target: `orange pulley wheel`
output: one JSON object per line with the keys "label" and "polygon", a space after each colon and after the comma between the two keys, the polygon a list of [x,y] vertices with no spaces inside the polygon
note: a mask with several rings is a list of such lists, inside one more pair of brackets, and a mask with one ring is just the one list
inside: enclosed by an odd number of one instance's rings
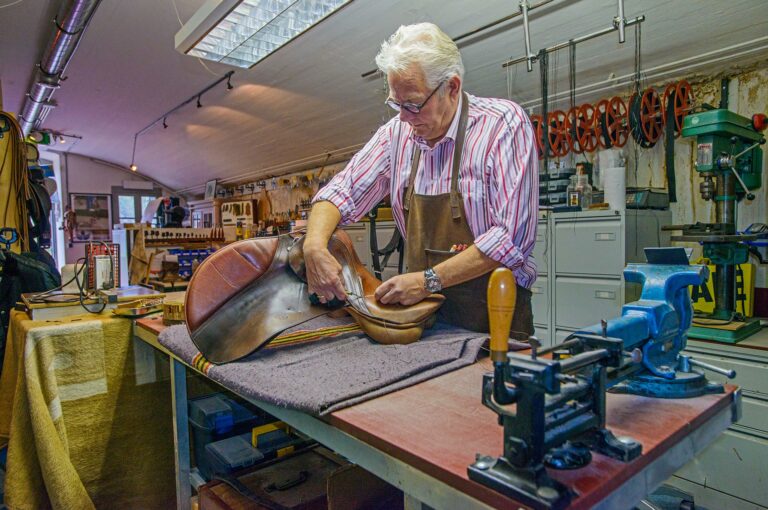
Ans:
{"label": "orange pulley wheel", "polygon": [[605,99],[601,99],[595,106],[596,111],[595,126],[595,130],[598,146],[603,149],[611,148],[612,146],[611,140],[608,137],[608,131],[606,122],[607,120],[607,113],[609,109],[609,100]]}
{"label": "orange pulley wheel", "polygon": [[548,113],[548,131],[547,135],[552,155],[559,157],[563,157],[568,154],[569,149],[566,125],[566,113],[561,110],[556,110]]}
{"label": "orange pulley wheel", "polygon": [[571,107],[566,114],[566,118],[565,122],[566,126],[566,134],[570,150],[576,154],[581,154],[584,152],[578,140],[576,129],[577,120],[579,108],[577,107]]}
{"label": "orange pulley wheel", "polygon": [[592,152],[597,148],[596,123],[596,111],[592,104],[586,103],[579,107],[578,114],[576,120],[576,132],[578,141],[583,151]]}
{"label": "orange pulley wheel", "polygon": [[662,135],[664,126],[664,116],[662,110],[661,99],[655,89],[649,88],[639,96],[635,94],[631,97],[629,110],[630,114],[630,124],[632,135],[635,140],[641,147],[646,148],[653,147]]}
{"label": "orange pulley wheel", "polygon": [[608,139],[613,147],[622,148],[626,143],[629,135],[628,120],[628,109],[621,97],[615,96],[609,99],[602,125],[603,135]]}
{"label": "orange pulley wheel", "polygon": [[693,87],[685,80],[681,80],[676,87],[675,108],[675,120],[676,130],[679,134],[682,130],[684,118],[694,109],[694,100]]}

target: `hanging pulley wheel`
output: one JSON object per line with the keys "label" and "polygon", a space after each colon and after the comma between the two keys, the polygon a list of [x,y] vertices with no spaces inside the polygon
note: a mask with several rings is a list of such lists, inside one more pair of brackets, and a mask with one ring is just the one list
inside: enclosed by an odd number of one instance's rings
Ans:
{"label": "hanging pulley wheel", "polygon": [[613,147],[622,148],[626,143],[629,135],[628,122],[628,110],[626,105],[621,97],[613,96],[608,102],[602,123],[603,136],[607,138]]}
{"label": "hanging pulley wheel", "polygon": [[609,100],[603,99],[598,102],[595,106],[596,112],[596,134],[598,146],[603,149],[607,149],[612,147],[612,142],[608,136],[607,117],[607,113],[609,109]]}
{"label": "hanging pulley wheel", "polygon": [[579,107],[571,107],[566,114],[566,118],[565,122],[566,126],[566,134],[570,150],[576,154],[582,154],[584,151],[579,142],[576,131],[576,127]]}
{"label": "hanging pulley wheel", "polygon": [[649,88],[640,95],[633,94],[630,100],[630,124],[632,135],[635,140],[641,147],[646,148],[653,147],[662,135],[664,124],[664,117],[660,98],[655,89]]}
{"label": "hanging pulley wheel", "polygon": [[534,129],[535,138],[536,140],[537,154],[539,159],[543,159],[544,150],[543,143],[543,126],[542,119],[541,115],[535,114],[530,116],[530,120]]}
{"label": "hanging pulley wheel", "polygon": [[561,110],[556,110],[548,113],[548,132],[547,134],[552,155],[559,157],[563,157],[568,154],[569,149],[566,125],[566,113]]}
{"label": "hanging pulley wheel", "polygon": [[583,151],[591,153],[596,149],[598,143],[596,133],[596,111],[592,104],[586,103],[579,107],[576,119],[576,133],[578,141]]}
{"label": "hanging pulley wheel", "polygon": [[692,111],[694,99],[692,86],[684,79],[679,82],[670,84],[666,88],[664,94],[664,119],[667,124],[671,120],[666,118],[667,112],[667,105],[669,101],[673,101],[674,117],[674,123],[675,137],[679,137],[682,129],[684,118]]}

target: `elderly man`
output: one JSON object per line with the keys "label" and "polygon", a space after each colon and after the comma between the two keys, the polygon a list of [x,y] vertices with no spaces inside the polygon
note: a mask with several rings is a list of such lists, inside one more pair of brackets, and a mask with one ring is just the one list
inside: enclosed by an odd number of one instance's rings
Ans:
{"label": "elderly man", "polygon": [[534,146],[534,131],[523,109],[512,101],[471,96],[462,90],[464,69],[457,45],[434,24],[424,23],[401,27],[383,44],[375,62],[386,76],[390,92],[386,103],[400,114],[385,124],[339,174],[315,196],[304,247],[309,289],[323,301],[346,298],[338,263],[327,250],[328,241],[337,225],[357,221],[389,194],[396,223],[406,240],[407,273],[391,278],[378,287],[374,296],[382,303],[414,304],[435,291],[447,296],[438,316],[443,321],[477,331],[488,331],[486,291],[490,271],[499,266],[509,267],[516,277],[518,296],[513,322],[513,336],[525,340],[533,331],[529,289],[536,277],[536,265],[530,256],[535,240],[538,199],[537,155]]}

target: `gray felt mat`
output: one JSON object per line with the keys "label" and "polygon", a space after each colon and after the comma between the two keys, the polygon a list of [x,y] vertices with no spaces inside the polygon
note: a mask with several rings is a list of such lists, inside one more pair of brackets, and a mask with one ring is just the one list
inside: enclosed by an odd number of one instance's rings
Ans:
{"label": "gray felt mat", "polygon": [[[487,335],[477,333],[437,323],[431,330],[427,330],[421,340],[409,345],[383,345],[375,343],[362,333],[357,332],[304,344],[259,351],[239,361],[209,367],[207,376],[242,396],[317,415],[323,415],[420,382],[473,363]],[[165,329],[159,336],[159,342],[185,362],[192,365],[193,359],[199,352],[192,342],[184,324]],[[309,330],[350,323],[350,318],[334,319],[321,317],[299,326],[296,330]]]}

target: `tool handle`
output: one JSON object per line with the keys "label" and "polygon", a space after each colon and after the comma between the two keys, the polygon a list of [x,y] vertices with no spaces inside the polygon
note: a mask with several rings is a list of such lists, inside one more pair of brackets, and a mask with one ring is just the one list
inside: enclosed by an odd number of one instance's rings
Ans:
{"label": "tool handle", "polygon": [[490,348],[492,361],[506,361],[506,354],[508,350],[508,342],[511,325],[516,302],[516,285],[513,273],[508,268],[497,268],[491,275],[488,286],[487,293],[488,310],[490,327]]}
{"label": "tool handle", "polygon": [[731,369],[731,370],[724,369],[713,365],[696,360],[691,358],[689,361],[690,364],[722,375],[730,379],[734,379],[736,375],[736,371]]}

